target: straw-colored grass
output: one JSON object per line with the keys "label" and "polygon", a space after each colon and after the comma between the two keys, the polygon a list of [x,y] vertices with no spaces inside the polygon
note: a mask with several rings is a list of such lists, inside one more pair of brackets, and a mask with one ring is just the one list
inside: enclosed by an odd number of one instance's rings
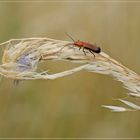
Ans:
{"label": "straw-colored grass", "polygon": [[[0,45],[2,47],[4,47],[4,50],[2,58],[2,63],[0,66],[0,74],[4,77],[10,78],[18,80],[25,80],[48,79],[54,79],[69,75],[82,70],[85,70],[99,73],[109,75],[122,82],[125,87],[126,88],[131,92],[128,94],[136,97],[140,97],[140,76],[131,70],[127,68],[109,56],[103,52],[99,53],[100,54],[95,54],[95,58],[87,49],[86,54],[86,56],[78,47],[71,45],[71,42],[65,41],[56,40],[47,38],[26,38],[24,39],[12,39],[8,41],[1,44]],[[67,61],[74,63],[81,63],[81,66],[65,71],[58,73],[52,74],[48,74],[47,71],[38,72],[37,70],[38,68],[38,64],[43,61],[48,61],[46,60]],[[114,106],[105,106],[116,111],[118,111],[122,108],[118,108]],[[138,106],[137,109],[132,105],[130,105],[127,101],[121,100],[124,103],[133,108],[139,111]],[[123,108],[121,111],[124,111]]]}

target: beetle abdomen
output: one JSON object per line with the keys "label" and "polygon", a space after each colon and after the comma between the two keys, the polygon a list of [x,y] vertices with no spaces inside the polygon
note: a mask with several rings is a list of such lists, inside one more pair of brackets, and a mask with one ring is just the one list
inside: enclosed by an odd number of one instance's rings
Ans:
{"label": "beetle abdomen", "polygon": [[101,52],[101,48],[96,46],[96,45],[91,44],[87,44],[87,46],[85,48],[90,50],[96,53],[100,53]]}
{"label": "beetle abdomen", "polygon": [[95,49],[94,47],[94,52],[99,53],[101,52],[101,48],[100,47],[96,47]]}

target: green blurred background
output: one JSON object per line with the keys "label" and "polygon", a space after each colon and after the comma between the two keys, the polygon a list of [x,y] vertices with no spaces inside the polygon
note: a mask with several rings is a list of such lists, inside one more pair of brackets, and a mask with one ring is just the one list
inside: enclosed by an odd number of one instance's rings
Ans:
{"label": "green blurred background", "polygon": [[[140,137],[140,112],[113,113],[101,107],[104,104],[112,104],[116,106],[117,102],[111,99],[116,98],[125,97],[127,92],[122,86],[122,84],[114,80],[108,76],[83,71],[66,77],[51,81],[44,80],[28,81],[21,82],[18,86],[14,86],[12,80],[8,79],[2,79],[0,83],[0,137],[27,137],[64,138],[79,137],[77,138],[92,137],[94,138],[99,137],[112,137],[116,138],[121,137]],[[138,72],[140,65],[139,61],[140,57],[139,53],[140,49],[140,3],[126,2],[68,2],[0,2],[0,42],[6,41],[12,38],[39,37],[46,37],[63,40],[71,40],[66,36],[65,31],[72,35],[76,39],[96,43],[101,46],[103,51],[110,55],[117,60],[136,72]],[[64,62],[49,62],[45,62],[45,66],[51,71],[59,71],[73,66],[73,64]],[[0,51],[2,54],[2,48]]]}

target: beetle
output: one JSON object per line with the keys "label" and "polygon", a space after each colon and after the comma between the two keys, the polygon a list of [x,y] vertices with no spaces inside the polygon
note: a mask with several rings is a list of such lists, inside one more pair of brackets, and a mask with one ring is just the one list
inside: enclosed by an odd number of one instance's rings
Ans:
{"label": "beetle", "polygon": [[92,44],[87,42],[81,41],[80,40],[76,41],[68,34],[67,33],[68,37],[70,37],[73,41],[72,45],[79,47],[79,50],[82,48],[85,55],[86,55],[85,49],[92,53],[94,56],[95,58],[95,54],[93,53],[100,53],[101,52],[101,48],[96,45],[97,44]]}

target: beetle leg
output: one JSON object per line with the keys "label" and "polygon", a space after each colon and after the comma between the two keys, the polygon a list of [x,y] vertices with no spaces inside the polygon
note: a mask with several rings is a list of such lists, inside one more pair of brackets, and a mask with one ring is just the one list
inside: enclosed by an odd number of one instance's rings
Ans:
{"label": "beetle leg", "polygon": [[95,59],[95,55],[93,51],[92,50],[89,50],[94,56]]}
{"label": "beetle leg", "polygon": [[81,48],[82,47],[79,47],[79,51]]}
{"label": "beetle leg", "polygon": [[85,49],[83,47],[83,51],[86,56],[86,54]]}

